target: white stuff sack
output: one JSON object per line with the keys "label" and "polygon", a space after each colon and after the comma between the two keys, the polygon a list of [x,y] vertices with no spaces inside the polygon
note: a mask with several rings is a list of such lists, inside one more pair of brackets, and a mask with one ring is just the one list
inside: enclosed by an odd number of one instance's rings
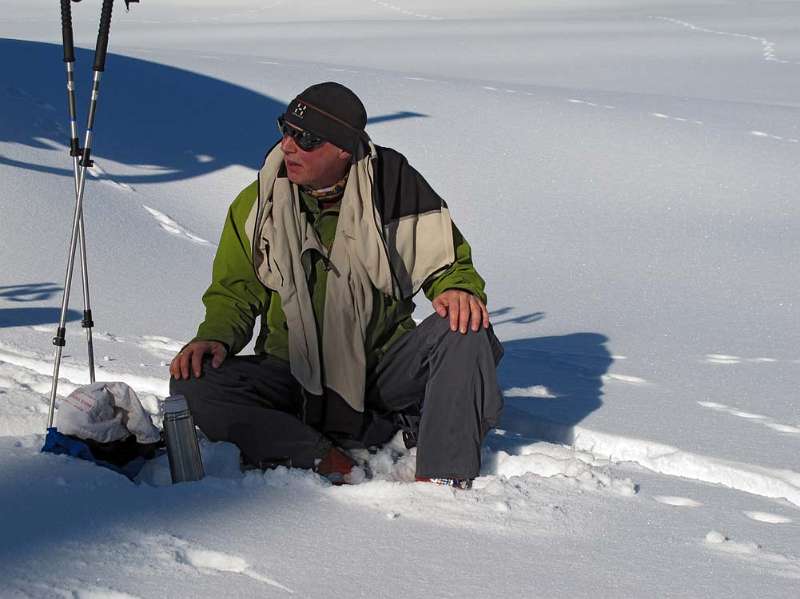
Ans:
{"label": "white stuff sack", "polygon": [[56,426],[59,432],[85,439],[90,439],[103,443],[121,440],[133,433],[139,443],[152,443],[158,441],[160,437],[159,431],[153,424],[150,416],[143,408],[136,394],[127,384],[120,382],[98,382],[79,387],[62,400],[57,413]]}

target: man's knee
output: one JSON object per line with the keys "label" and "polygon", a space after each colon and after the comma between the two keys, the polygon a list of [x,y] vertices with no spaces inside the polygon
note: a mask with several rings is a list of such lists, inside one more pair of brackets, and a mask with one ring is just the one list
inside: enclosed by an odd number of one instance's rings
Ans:
{"label": "man's knee", "polygon": [[213,410],[209,404],[219,395],[219,391],[208,372],[211,367],[211,358],[204,360],[202,374],[199,378],[192,374],[186,379],[170,378],[169,389],[171,395],[182,395],[186,399],[196,424],[202,428],[208,412]]}
{"label": "man's knee", "polygon": [[503,347],[495,335],[492,327],[486,328],[481,327],[477,332],[470,329],[465,333],[451,330],[449,319],[434,314],[426,318],[420,326],[427,329],[427,334],[433,337],[440,348],[453,349],[471,354],[490,353],[496,365],[499,362],[503,354]]}
{"label": "man's knee", "polygon": [[212,358],[208,356],[203,359],[201,366],[201,377],[196,377],[193,372],[189,372],[189,378],[185,379],[177,379],[171,376],[169,386],[170,394],[180,394],[187,397],[207,393],[207,389],[213,384],[218,370],[212,367]]}
{"label": "man's knee", "polygon": [[182,395],[188,399],[204,395],[204,387],[207,387],[206,381],[203,380],[203,377],[198,378],[191,376],[187,379],[177,379],[173,377],[170,378],[169,389],[171,395]]}

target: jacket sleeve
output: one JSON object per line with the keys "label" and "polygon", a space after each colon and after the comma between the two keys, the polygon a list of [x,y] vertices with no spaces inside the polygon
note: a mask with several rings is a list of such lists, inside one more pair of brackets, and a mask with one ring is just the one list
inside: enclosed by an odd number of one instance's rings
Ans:
{"label": "jacket sleeve", "polygon": [[455,253],[455,261],[447,268],[429,279],[423,285],[423,290],[427,298],[431,301],[445,290],[452,289],[460,289],[477,296],[484,304],[488,301],[485,292],[485,282],[475,269],[472,262],[470,246],[453,222],[452,229]]}
{"label": "jacket sleeve", "polygon": [[195,340],[215,340],[225,344],[231,356],[242,350],[251,339],[256,317],[266,310],[270,294],[257,278],[251,260],[252,252],[251,243],[245,232],[245,222],[257,198],[257,181],[243,190],[230,207],[213,264],[212,281],[202,298],[206,311],[205,319],[198,329]]}

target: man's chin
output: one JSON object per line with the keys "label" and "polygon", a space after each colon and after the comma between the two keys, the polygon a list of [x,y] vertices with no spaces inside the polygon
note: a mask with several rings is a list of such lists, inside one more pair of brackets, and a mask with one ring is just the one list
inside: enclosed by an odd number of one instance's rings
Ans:
{"label": "man's chin", "polygon": [[301,174],[297,172],[297,169],[291,169],[287,167],[286,171],[288,180],[293,183],[298,185],[302,185],[306,183],[305,178]]}
{"label": "man's chin", "polygon": [[289,173],[287,171],[287,177],[290,182],[298,185],[302,185],[305,183],[304,182],[301,177],[298,177],[298,175]]}

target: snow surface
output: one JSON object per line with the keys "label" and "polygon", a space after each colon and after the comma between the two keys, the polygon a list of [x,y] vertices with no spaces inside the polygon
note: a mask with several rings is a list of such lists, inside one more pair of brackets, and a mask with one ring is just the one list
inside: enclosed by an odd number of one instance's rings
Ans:
{"label": "snow surface", "polygon": [[[167,392],[167,363],[203,318],[201,300],[227,204],[253,177],[265,151],[278,137],[273,120],[295,94],[311,83],[334,79],[351,87],[366,101],[373,140],[403,151],[447,200],[487,282],[494,325],[507,350],[499,372],[507,403],[501,427],[487,439],[482,475],[467,493],[410,482],[415,458],[397,442],[366,459],[375,478],[341,489],[302,471],[239,472],[235,446],[204,443],[205,480],[171,487],[164,460],[150,464],[138,484],[87,463],[41,452],[73,201],[59,18],[55,5],[6,0],[0,26],[4,72],[0,95],[0,231],[3,265],[0,275],[0,597],[40,597],[792,597],[800,592],[800,412],[798,408],[800,249],[799,187],[800,3],[774,0],[523,0],[153,1],[115,10],[106,72],[102,82],[85,210],[98,377],[130,383],[153,415]],[[83,126],[99,2],[72,4],[78,54],[77,91]],[[76,275],[59,395],[88,381]],[[416,316],[431,313],[423,300]]]}

